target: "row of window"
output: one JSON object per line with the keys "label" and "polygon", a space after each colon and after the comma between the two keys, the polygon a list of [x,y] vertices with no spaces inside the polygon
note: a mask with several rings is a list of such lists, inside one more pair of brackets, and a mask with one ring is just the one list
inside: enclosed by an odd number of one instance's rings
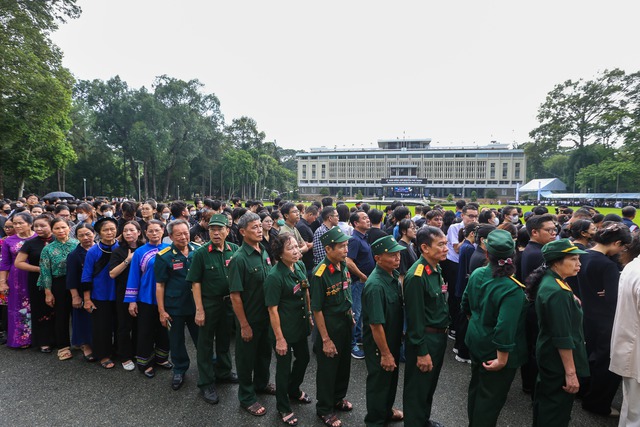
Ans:
{"label": "row of window", "polygon": [[378,154],[344,155],[323,155],[319,156],[315,155],[305,155],[299,156],[300,160],[333,160],[340,159],[345,160],[380,159],[393,160],[397,158],[402,159],[422,160],[428,158],[487,158],[490,156],[493,158],[524,158],[524,153],[520,152],[510,152],[508,153],[453,153],[421,154],[400,154],[396,155],[392,154]]}

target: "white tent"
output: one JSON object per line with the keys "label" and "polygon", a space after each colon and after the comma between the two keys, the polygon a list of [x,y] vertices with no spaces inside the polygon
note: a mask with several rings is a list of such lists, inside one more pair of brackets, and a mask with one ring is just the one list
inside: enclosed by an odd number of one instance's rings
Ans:
{"label": "white tent", "polygon": [[528,192],[561,191],[566,191],[566,185],[560,180],[556,178],[546,178],[542,179],[535,179],[530,181],[518,189],[521,192]]}

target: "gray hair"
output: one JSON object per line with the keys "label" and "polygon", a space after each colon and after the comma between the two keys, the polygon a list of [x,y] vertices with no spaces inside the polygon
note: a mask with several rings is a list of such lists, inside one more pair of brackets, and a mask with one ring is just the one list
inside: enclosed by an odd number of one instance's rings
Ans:
{"label": "gray hair", "polygon": [[249,211],[242,216],[241,216],[239,220],[238,221],[238,228],[241,229],[246,229],[249,223],[253,222],[254,221],[260,221],[260,216],[257,214]]}
{"label": "gray hair", "polygon": [[168,223],[166,227],[168,235],[172,236],[174,227],[182,224],[187,226],[187,229],[191,228],[190,227],[188,221],[187,221],[183,219],[177,219]]}
{"label": "gray hair", "polygon": [[11,219],[18,217],[23,219],[24,221],[30,225],[32,225],[34,220],[34,219],[30,212],[26,211],[22,211],[20,212],[14,213],[11,217]]}

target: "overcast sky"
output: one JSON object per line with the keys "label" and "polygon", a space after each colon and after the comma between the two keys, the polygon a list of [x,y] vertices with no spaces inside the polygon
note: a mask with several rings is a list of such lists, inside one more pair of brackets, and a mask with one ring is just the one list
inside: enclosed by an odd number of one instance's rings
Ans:
{"label": "overcast sky", "polygon": [[491,1],[300,1],[78,0],[83,10],[81,18],[64,24],[52,37],[65,53],[64,63],[78,79],[106,79],[118,75],[132,87],[150,86],[155,76],[164,74],[186,80],[196,78],[205,84],[205,92],[217,94],[226,122],[244,115],[255,119],[268,138],[287,148],[374,146],[379,138],[431,138],[435,142],[455,145],[526,142],[529,131],[536,126],[536,110],[553,86],[568,79],[589,79],[605,69],[620,68],[630,73],[640,70],[639,40],[640,2],[630,1]]}

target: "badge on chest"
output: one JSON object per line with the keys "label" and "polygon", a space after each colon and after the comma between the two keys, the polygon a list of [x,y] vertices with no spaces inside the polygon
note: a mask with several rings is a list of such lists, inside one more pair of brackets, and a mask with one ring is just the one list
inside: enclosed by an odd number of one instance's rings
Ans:
{"label": "badge on chest", "polygon": [[174,260],[173,259],[172,265],[172,269],[175,270],[180,270],[184,268],[184,263],[180,261]]}

